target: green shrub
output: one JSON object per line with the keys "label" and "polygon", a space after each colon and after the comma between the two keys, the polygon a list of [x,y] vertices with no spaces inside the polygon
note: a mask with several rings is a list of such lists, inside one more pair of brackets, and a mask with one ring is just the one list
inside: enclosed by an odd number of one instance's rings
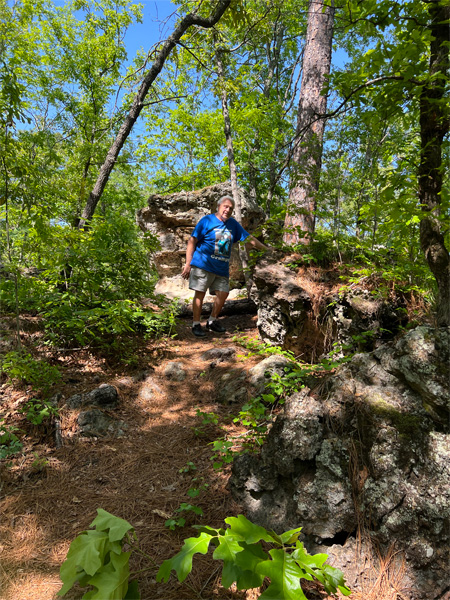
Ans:
{"label": "green shrub", "polygon": [[9,426],[5,425],[3,421],[0,421],[0,460],[11,457],[22,450],[23,445],[16,434],[19,430],[13,426]]}
{"label": "green shrub", "polygon": [[[211,544],[215,547],[213,558],[222,562],[222,585],[228,589],[235,581],[238,591],[261,586],[267,577],[271,582],[259,597],[263,600],[307,600],[302,589],[301,580],[315,580],[321,583],[328,594],[334,594],[339,590],[345,597],[350,594],[341,571],[326,564],[327,554],[310,555],[299,540],[301,527],[279,535],[249,521],[242,515],[225,519],[228,529],[216,529],[206,526],[197,526],[200,536],[186,539],[181,551],[161,565],[156,577],[157,582],[168,581],[172,570],[176,572],[179,582],[183,582],[192,570],[194,554],[206,554]],[[83,596],[83,600],[140,600],[137,581],[130,581],[129,559],[134,550],[146,557],[151,563],[149,570],[157,565],[152,558],[139,549],[133,527],[128,522],[98,508],[98,515],[92,523],[93,530],[84,531],[72,541],[66,559],[59,570],[63,585],[57,594],[63,596],[78,582],[81,587],[92,586]],[[129,550],[123,551],[125,544]],[[147,567],[139,571],[146,572]]]}
{"label": "green shrub", "polygon": [[26,419],[33,425],[40,425],[44,422],[48,421],[51,417],[58,415],[58,409],[51,403],[45,400],[41,401],[36,399],[31,399],[18,411],[25,415]]}
{"label": "green shrub", "polygon": [[60,294],[69,293],[72,299],[76,299],[76,305],[90,307],[102,301],[132,300],[151,295],[157,280],[156,271],[150,266],[149,255],[159,247],[156,238],[149,233],[143,234],[139,231],[135,223],[128,218],[120,215],[111,215],[107,217],[95,216],[87,230],[79,230],[68,227],[54,226],[50,231],[51,238],[42,250],[41,265],[44,269],[43,276],[48,285],[49,293],[56,290]]}
{"label": "green shrub", "polygon": [[17,296],[17,307],[16,304],[16,290],[14,280],[7,278],[0,279],[0,304],[4,313],[9,312],[14,313],[18,307],[19,312],[38,312],[42,304],[42,300],[48,292],[48,283],[36,276],[29,276],[20,272],[18,275]]}
{"label": "green shrub", "polygon": [[71,297],[67,294],[60,298],[56,297],[51,301],[47,303],[46,309],[42,312],[47,339],[53,344],[66,344],[71,345],[76,343],[82,346],[90,345],[107,350],[119,350],[126,346],[128,336],[134,336],[137,332],[149,337],[155,337],[171,333],[175,324],[177,307],[173,304],[159,312],[143,308],[136,302],[128,300],[104,301],[95,306],[87,307],[74,307]]}
{"label": "green shrub", "polygon": [[138,333],[154,337],[172,332],[175,321],[176,310],[174,305],[155,311],[143,308],[140,303],[141,298],[152,298],[157,305],[162,305],[153,293],[157,278],[157,273],[150,263],[148,256],[158,248],[158,240],[149,233],[142,234],[128,215],[95,216],[87,230],[80,230],[59,224],[46,227],[46,243],[39,245],[39,251],[28,255],[28,260],[38,265],[38,274],[32,276],[17,268],[17,290],[13,279],[5,279],[0,286],[0,297],[6,310],[33,311],[43,317],[47,341],[54,344],[92,346],[106,350],[121,351],[127,346],[131,337]]}
{"label": "green shrub", "polygon": [[[322,584],[328,594],[334,594],[339,590],[345,597],[350,594],[341,571],[326,564],[327,554],[310,555],[298,538],[301,531],[301,527],[279,535],[251,522],[242,515],[225,519],[225,523],[230,526],[226,529],[216,529],[200,526],[196,528],[200,530],[200,536],[186,539],[183,548],[172,558],[164,561],[157,574],[157,581],[168,581],[173,569],[176,573],[179,582],[183,582],[192,570],[192,562],[194,554],[206,554],[211,543],[215,547],[213,558],[222,562],[222,585],[227,589],[235,582],[238,590],[261,587],[266,577],[270,580],[270,584],[260,596],[261,600],[307,600],[302,589],[301,580],[317,580]],[[268,552],[262,547],[261,542],[272,546]]]}
{"label": "green shrub", "polygon": [[45,394],[60,381],[61,375],[57,367],[53,366],[42,360],[36,360],[29,354],[15,351],[11,351],[4,356],[1,366],[2,371],[5,372],[12,381],[31,385],[35,391],[41,391]]}

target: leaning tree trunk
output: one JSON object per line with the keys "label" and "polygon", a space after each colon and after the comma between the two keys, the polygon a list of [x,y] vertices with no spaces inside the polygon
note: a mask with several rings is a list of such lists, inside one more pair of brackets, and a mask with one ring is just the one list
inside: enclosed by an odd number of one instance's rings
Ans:
{"label": "leaning tree trunk", "polygon": [[327,105],[327,96],[322,93],[326,87],[331,65],[334,12],[334,0],[310,0],[309,4],[306,43],[304,48],[303,69],[298,111],[297,126],[292,159],[293,167],[288,205],[284,228],[284,242],[291,245],[301,243],[308,244],[315,228],[316,197],[319,185],[325,122],[321,115],[325,114]]}
{"label": "leaning tree trunk", "polygon": [[450,266],[449,253],[445,245],[439,218],[443,177],[442,150],[443,139],[449,128],[449,106],[445,93],[449,70],[449,57],[448,52],[450,8],[448,2],[430,2],[429,9],[431,24],[430,62],[429,71],[429,83],[423,86],[420,98],[420,122],[421,144],[420,160],[418,177],[419,181],[419,199],[425,215],[420,224],[420,242],[430,268],[436,280],[438,289],[437,322],[440,326],[450,326]]}
{"label": "leaning tree trunk", "polygon": [[230,4],[232,0],[219,0],[214,13],[208,18],[199,17],[194,13],[187,14],[180,22],[172,34],[163,45],[150,69],[147,73],[136,95],[132,106],[121,127],[112,145],[100,170],[95,184],[91,192],[84,209],[78,227],[82,228],[92,217],[103,192],[118,156],[132,128],[144,106],[144,100],[153,82],[161,71],[166,60],[172,50],[190,26],[195,25],[205,28],[211,28],[218,22]]}
{"label": "leaning tree trunk", "polygon": [[[214,38],[215,51],[215,55],[221,98],[222,111],[224,123],[224,131],[226,143],[232,193],[235,204],[234,214],[238,222],[242,222],[241,202],[238,188],[236,164],[235,163],[233,142],[231,132],[231,123],[228,106],[228,97],[225,82],[221,49],[216,46],[216,41]],[[248,255],[245,246],[239,246],[239,255],[243,268],[248,298],[250,294],[252,283],[249,273],[248,262]]]}

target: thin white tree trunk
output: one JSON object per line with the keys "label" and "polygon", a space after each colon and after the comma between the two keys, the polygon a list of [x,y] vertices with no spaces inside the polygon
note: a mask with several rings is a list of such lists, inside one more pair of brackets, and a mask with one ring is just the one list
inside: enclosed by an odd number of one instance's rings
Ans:
{"label": "thin white tree trunk", "polygon": [[[235,163],[233,143],[231,132],[231,123],[228,106],[228,99],[225,82],[223,63],[220,48],[217,47],[215,38],[214,37],[215,55],[219,83],[223,118],[224,122],[224,131],[226,142],[227,154],[230,173],[231,186],[233,199],[235,203],[234,214],[237,221],[241,223],[242,217],[241,202],[238,188],[236,164]],[[248,263],[248,255],[245,246],[239,246],[239,254],[243,269],[247,290],[247,294],[249,297],[252,284],[249,272]]]}

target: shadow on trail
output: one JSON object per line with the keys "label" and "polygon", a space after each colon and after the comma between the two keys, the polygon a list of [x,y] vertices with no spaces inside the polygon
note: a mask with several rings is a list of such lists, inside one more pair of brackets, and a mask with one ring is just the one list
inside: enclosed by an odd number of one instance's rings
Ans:
{"label": "shadow on trail", "polygon": [[[119,385],[121,377],[106,381],[117,386],[121,399],[118,409],[109,413],[127,424],[124,437],[82,438],[64,438],[64,446],[56,450],[49,448],[47,461],[38,472],[29,464],[8,473],[4,482],[0,506],[3,517],[1,529],[3,585],[2,596],[5,600],[53,600],[59,587],[58,573],[71,541],[94,520],[97,508],[102,508],[128,521],[135,527],[141,549],[150,555],[158,565],[179,550],[185,538],[198,534],[190,527],[195,522],[221,527],[225,517],[239,513],[239,508],[232,500],[227,489],[228,471],[217,472],[213,469],[211,441],[225,436],[221,426],[232,427],[232,418],[241,406],[218,403],[217,398],[223,375],[231,371],[237,376],[252,365],[238,360],[219,362],[211,366],[214,361],[201,359],[201,355],[208,349],[233,345],[230,334],[201,343],[192,337],[187,325],[180,337],[170,342],[159,365],[151,365],[145,380],[135,381],[131,378]],[[192,599],[192,589],[172,579],[166,584],[156,584],[155,572],[148,560],[137,556],[132,559],[132,571],[148,569],[139,576],[141,597],[149,600],[163,596],[166,600]],[[209,555],[198,557],[188,583],[206,598],[244,598],[244,592],[233,593],[220,587],[219,571]],[[172,532],[164,524],[183,502],[195,504],[203,510],[202,518],[188,513],[186,527]],[[169,361],[179,361],[186,374],[185,380],[175,381],[165,376],[164,371]],[[218,415],[219,422],[203,424],[197,410]],[[159,390],[144,397],[141,392],[151,381]],[[66,598],[80,598],[82,593],[71,593]]]}

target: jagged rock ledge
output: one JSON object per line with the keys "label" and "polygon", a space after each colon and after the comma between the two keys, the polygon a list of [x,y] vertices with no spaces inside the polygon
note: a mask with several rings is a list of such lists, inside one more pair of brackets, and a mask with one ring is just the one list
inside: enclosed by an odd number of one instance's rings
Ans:
{"label": "jagged rock ledge", "polygon": [[370,575],[364,562],[354,566],[358,546],[367,555],[375,544],[384,555],[395,549],[395,561],[405,568],[401,593],[410,600],[441,600],[448,591],[450,526],[449,330],[421,326],[403,335],[395,342],[382,345],[373,352],[358,354],[317,390],[305,389],[292,395],[285,404],[284,412],[277,418],[259,455],[244,454],[235,461],[230,483],[233,495],[243,505],[246,515],[256,522],[279,531],[301,526],[310,550],[328,552],[333,564],[343,569],[352,587],[362,590]]}

